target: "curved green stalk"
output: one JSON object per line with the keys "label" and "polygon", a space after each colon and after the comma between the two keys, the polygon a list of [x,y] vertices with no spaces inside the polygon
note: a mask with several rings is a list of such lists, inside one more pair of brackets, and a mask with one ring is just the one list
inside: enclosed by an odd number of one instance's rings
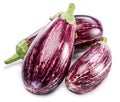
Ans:
{"label": "curved green stalk", "polygon": [[72,3],[70,3],[67,11],[61,14],[61,16],[60,16],[62,20],[66,20],[67,23],[71,24],[75,24],[75,18],[73,14],[75,9],[75,5]]}
{"label": "curved green stalk", "polygon": [[17,44],[16,49],[16,53],[12,56],[3,62],[6,64],[9,64],[14,62],[20,59],[23,59],[29,47],[29,45],[27,41],[27,39],[26,41],[25,39],[21,41]]}

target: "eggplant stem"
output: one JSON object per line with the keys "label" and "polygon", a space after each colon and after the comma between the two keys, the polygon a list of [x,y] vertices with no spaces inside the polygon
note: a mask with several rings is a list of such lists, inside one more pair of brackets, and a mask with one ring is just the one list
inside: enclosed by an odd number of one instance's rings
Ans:
{"label": "eggplant stem", "polygon": [[17,53],[15,54],[3,62],[6,64],[9,64],[16,61],[20,59],[20,57]]}
{"label": "eggplant stem", "polygon": [[63,12],[61,12],[63,11],[59,12],[53,16],[52,16],[48,19],[52,20],[61,15]]}
{"label": "eggplant stem", "polygon": [[29,47],[29,44],[25,38],[24,40],[20,41],[16,46],[16,54],[15,54],[3,62],[6,64],[9,64],[14,62],[20,59],[23,59]]}
{"label": "eggplant stem", "polygon": [[62,13],[60,17],[61,17],[62,20],[66,20],[67,23],[71,24],[75,24],[75,18],[73,14],[75,9],[75,5],[72,3],[70,3],[68,8],[66,12]]}
{"label": "eggplant stem", "polygon": [[103,37],[101,41],[105,43],[107,43],[107,38],[105,37]]}

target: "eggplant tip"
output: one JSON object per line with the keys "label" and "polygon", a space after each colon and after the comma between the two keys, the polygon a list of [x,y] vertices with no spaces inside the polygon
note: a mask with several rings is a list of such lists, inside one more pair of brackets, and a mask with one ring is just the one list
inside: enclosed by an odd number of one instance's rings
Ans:
{"label": "eggplant tip", "polygon": [[3,62],[6,64],[8,64],[6,60]]}

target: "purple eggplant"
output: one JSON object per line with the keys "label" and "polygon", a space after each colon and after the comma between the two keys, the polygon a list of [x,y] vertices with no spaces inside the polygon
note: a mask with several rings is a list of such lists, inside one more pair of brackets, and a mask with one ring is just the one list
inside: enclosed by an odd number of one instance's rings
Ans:
{"label": "purple eggplant", "polygon": [[83,54],[81,58],[80,58],[73,64],[68,73],[66,77],[66,81],[65,82],[68,89],[73,92],[79,94],[83,94],[89,92],[93,90],[105,79],[109,72],[111,67],[112,61],[111,53],[107,45],[102,41],[101,41],[99,42],[98,42],[91,47],[88,51]]}
{"label": "purple eggplant", "polygon": [[103,30],[101,22],[95,18],[90,16],[84,15],[75,15],[76,23],[77,27],[76,25],[76,35],[77,33],[76,37],[77,36],[75,40],[75,46],[78,47],[86,46],[92,44],[97,41],[101,40],[103,34]]}
{"label": "purple eggplant", "polygon": [[59,17],[57,17],[46,26],[41,33],[37,35],[37,36],[32,43],[26,54],[23,65],[22,74],[23,81],[26,88],[26,89],[32,93],[37,94],[46,94],[50,93],[58,87],[63,80],[68,69],[70,64],[73,52],[74,41],[75,29],[75,19],[73,15],[74,9],[75,9],[75,5],[71,3],[69,6],[68,10]]}
{"label": "purple eggplant", "polygon": [[[85,49],[87,45],[88,46],[96,41],[98,41],[102,38],[103,32],[102,23],[101,25],[100,21],[93,17],[85,15],[75,15],[76,25],[76,29],[77,27],[76,31],[75,44],[74,42],[75,48],[75,52],[77,52],[78,50],[78,53],[81,48],[82,50],[85,46]],[[38,34],[38,33],[42,31],[45,27],[42,27],[42,28],[38,30],[32,34],[28,37],[19,42],[16,47],[16,54],[15,54],[11,57],[6,60],[5,61],[6,64],[9,64],[20,59],[23,59],[29,47],[35,38]],[[27,50],[26,47],[25,45],[24,47],[24,42],[27,46]],[[23,53],[19,52],[22,50]],[[61,14],[60,12],[57,16]],[[52,19],[53,21],[54,16]]]}

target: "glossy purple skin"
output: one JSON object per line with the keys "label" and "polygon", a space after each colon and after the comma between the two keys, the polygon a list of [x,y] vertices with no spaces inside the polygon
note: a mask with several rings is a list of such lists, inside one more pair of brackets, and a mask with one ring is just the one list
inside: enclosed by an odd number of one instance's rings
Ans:
{"label": "glossy purple skin", "polygon": [[62,20],[58,17],[52,21],[46,26],[42,32],[40,32],[31,45],[25,57],[25,59],[23,65],[22,75],[23,79],[26,89],[35,94],[47,94],[51,92],[62,82],[69,67],[71,61],[73,49],[74,41],[74,33],[75,33],[74,29],[74,25],[66,23],[64,20]]}
{"label": "glossy purple skin", "polygon": [[110,50],[109,50],[108,46],[102,43],[97,43],[97,44],[92,46],[86,53],[73,64],[68,73],[66,77],[66,85],[69,90],[75,93],[79,94],[83,94],[89,92],[93,90],[105,79],[109,72],[111,67],[112,62]]}
{"label": "glossy purple skin", "polygon": [[[103,33],[102,23],[101,25],[100,21],[93,17],[85,15],[75,15],[76,23],[76,29],[77,27],[76,31],[77,37],[76,36],[74,45],[79,48],[80,47],[87,46],[95,42],[95,41],[99,41],[102,37]],[[44,29],[44,27],[40,29],[31,35],[27,38],[28,43],[31,44],[33,40],[34,40],[38,33],[40,31]]]}
{"label": "glossy purple skin", "polygon": [[75,40],[75,46],[78,47],[89,45],[95,42],[96,41],[102,40],[101,39],[103,34],[103,30],[102,25],[100,22],[100,21],[93,17],[85,15],[75,15],[76,23],[77,27],[76,25],[76,30],[77,38]]}
{"label": "glossy purple skin", "polygon": [[[45,27],[43,27],[39,29],[32,34],[26,38],[26,40],[30,46],[31,44],[38,34],[42,32]],[[43,36],[43,35],[42,34],[42,36]]]}

